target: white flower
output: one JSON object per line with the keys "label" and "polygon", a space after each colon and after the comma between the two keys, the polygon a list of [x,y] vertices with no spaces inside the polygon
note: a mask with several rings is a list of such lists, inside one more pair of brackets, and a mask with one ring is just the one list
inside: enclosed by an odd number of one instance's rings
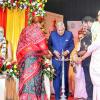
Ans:
{"label": "white flower", "polygon": [[55,71],[53,67],[52,70],[53,73]]}
{"label": "white flower", "polygon": [[50,61],[49,59],[45,59],[45,63],[48,63],[49,65]]}
{"label": "white flower", "polygon": [[16,6],[16,3],[13,3],[13,6]]}
{"label": "white flower", "polygon": [[23,9],[21,6],[18,8]]}
{"label": "white flower", "polygon": [[8,3],[12,2],[10,1],[12,0],[8,0]]}
{"label": "white flower", "polygon": [[32,6],[34,6],[36,3],[37,2],[32,2]]}
{"label": "white flower", "polygon": [[40,10],[41,12],[42,8],[40,6],[38,10]]}
{"label": "white flower", "polygon": [[36,15],[39,13],[35,12],[35,16]]}
{"label": "white flower", "polygon": [[44,71],[47,71],[45,68]]}
{"label": "white flower", "polygon": [[50,67],[48,67],[47,70],[50,71]]}
{"label": "white flower", "polygon": [[11,70],[10,68],[10,72],[13,72],[12,68]]}

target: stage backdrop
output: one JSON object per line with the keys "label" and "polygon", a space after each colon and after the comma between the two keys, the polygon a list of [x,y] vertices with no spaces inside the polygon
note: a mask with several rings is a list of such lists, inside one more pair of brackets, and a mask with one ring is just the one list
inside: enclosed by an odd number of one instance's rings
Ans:
{"label": "stage backdrop", "polygon": [[53,20],[56,20],[58,22],[59,21],[63,21],[63,15],[58,14],[50,12],[45,12],[47,13],[45,17],[44,16],[44,21],[46,32],[47,33],[46,36],[48,39],[50,32],[49,34],[50,28],[52,25]]}
{"label": "stage backdrop", "polygon": [[82,25],[81,21],[67,21],[67,26],[68,30],[72,32],[74,37],[74,41],[76,44],[78,37],[78,31],[81,29]]}

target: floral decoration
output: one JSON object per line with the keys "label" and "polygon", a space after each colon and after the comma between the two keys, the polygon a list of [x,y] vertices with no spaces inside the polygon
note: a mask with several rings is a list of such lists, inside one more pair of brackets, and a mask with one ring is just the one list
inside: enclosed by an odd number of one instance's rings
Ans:
{"label": "floral decoration", "polygon": [[1,56],[0,59],[0,74],[6,74],[7,76],[14,77],[18,78],[19,74],[19,71],[17,66],[17,62],[16,61],[8,62],[4,62],[4,60]]}
{"label": "floral decoration", "polygon": [[56,76],[55,71],[55,69],[53,67],[50,63],[50,60],[45,57],[44,56],[42,60],[44,60],[40,62],[43,69],[42,72],[42,74],[47,76],[49,79],[50,80],[54,80],[52,79]]}
{"label": "floral decoration", "polygon": [[8,8],[9,9],[14,9],[18,8],[20,10],[27,9],[29,11],[28,18],[29,16],[28,24],[30,25],[32,22],[32,17],[35,16],[44,16],[46,13],[44,9],[45,5],[45,2],[46,4],[47,0],[0,0],[0,6],[4,9]]}
{"label": "floral decoration", "polygon": [[30,10],[30,12],[34,12],[35,15],[39,15],[43,16],[45,13],[44,9],[45,5],[45,3],[48,1],[46,0],[0,0],[0,6],[5,9],[6,8],[11,9],[15,9],[16,7],[22,10],[22,9],[26,9],[29,8]]}

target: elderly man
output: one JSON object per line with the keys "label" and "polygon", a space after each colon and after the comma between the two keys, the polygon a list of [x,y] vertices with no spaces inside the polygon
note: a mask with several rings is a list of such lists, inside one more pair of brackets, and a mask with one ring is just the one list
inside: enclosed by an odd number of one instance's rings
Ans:
{"label": "elderly man", "polygon": [[[71,51],[73,50],[74,46],[73,36],[71,32],[67,31],[65,31],[65,27],[63,22],[58,22],[56,26],[57,30],[58,31],[55,31],[51,32],[48,42],[48,44],[49,48],[53,55],[52,59],[52,63],[56,71],[56,77],[54,78],[53,85],[54,83],[55,96],[56,100],[59,100],[60,96],[61,84],[62,72],[61,74],[62,70],[62,63],[61,58],[63,53],[64,57],[69,59]],[[65,76],[64,74],[65,82],[65,94],[68,98],[68,89],[69,91],[68,82],[68,75],[69,65],[69,61],[65,61],[64,64],[64,70]]]}

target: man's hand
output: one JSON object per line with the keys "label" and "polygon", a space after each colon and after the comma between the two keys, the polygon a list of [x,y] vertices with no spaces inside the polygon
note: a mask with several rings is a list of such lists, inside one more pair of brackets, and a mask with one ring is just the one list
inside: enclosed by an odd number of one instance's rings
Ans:
{"label": "man's hand", "polygon": [[60,53],[58,51],[54,50],[54,55],[58,58],[60,58]]}
{"label": "man's hand", "polygon": [[82,51],[79,51],[78,54],[79,56],[83,56],[86,52],[86,50]]}
{"label": "man's hand", "polygon": [[62,55],[66,57],[69,53],[68,51],[64,51]]}
{"label": "man's hand", "polygon": [[47,59],[51,59],[52,57],[53,56],[49,54],[47,55],[46,56]]}

